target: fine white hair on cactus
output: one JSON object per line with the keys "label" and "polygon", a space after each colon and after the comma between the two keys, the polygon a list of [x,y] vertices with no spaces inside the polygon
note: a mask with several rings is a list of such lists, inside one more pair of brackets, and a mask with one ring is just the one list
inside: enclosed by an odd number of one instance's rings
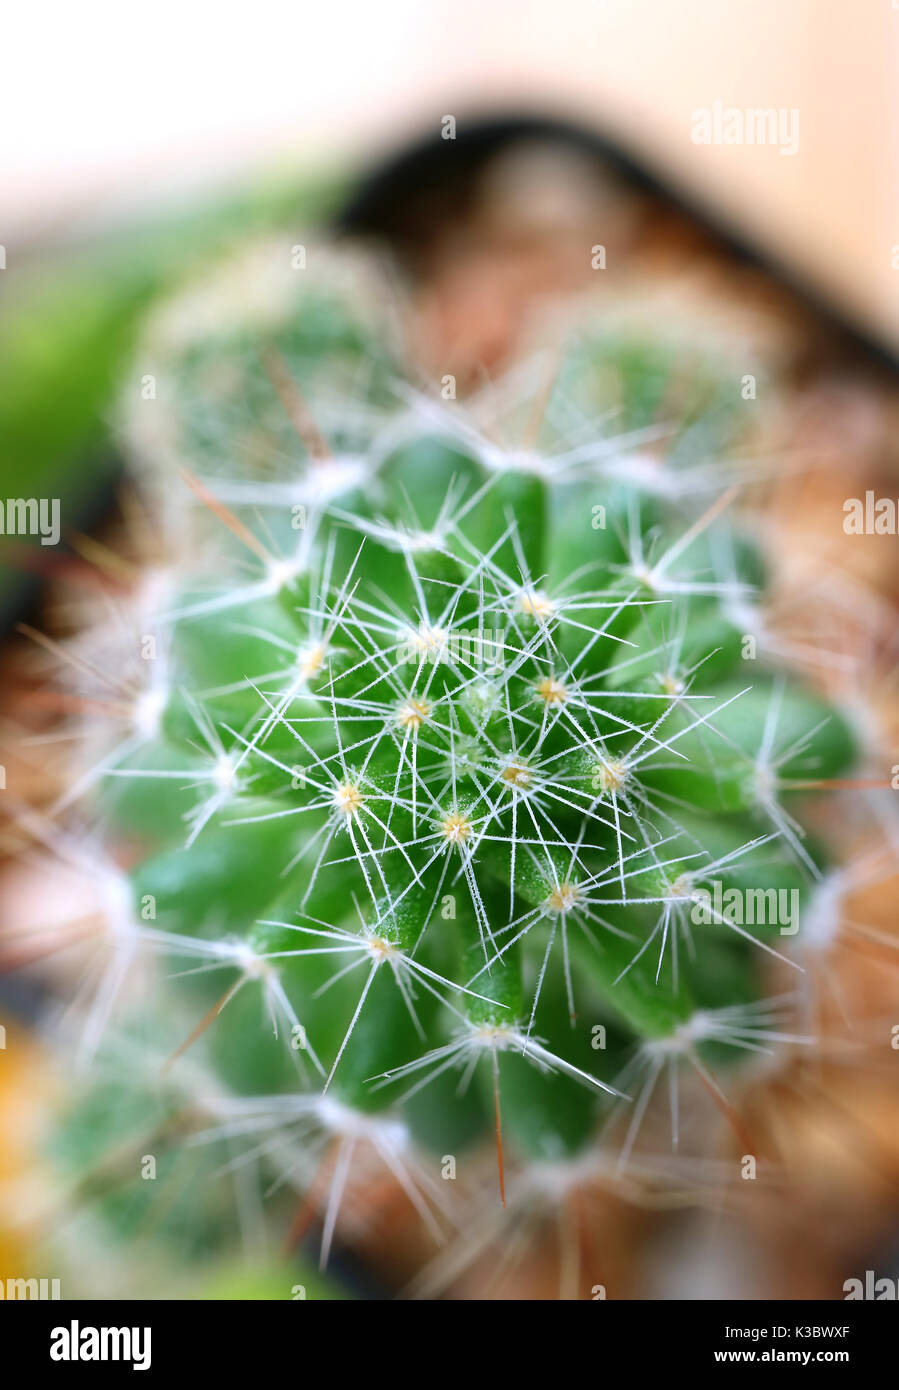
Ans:
{"label": "fine white hair on cactus", "polygon": [[720,1086],[699,1054],[698,1045],[704,1042],[713,1042],[752,1053],[771,1054],[775,1046],[792,1047],[814,1045],[815,1037],[788,1031],[783,1025],[796,1001],[794,995],[784,995],[743,1005],[728,1005],[717,1009],[696,1011],[665,1038],[648,1040],[638,1046],[633,1057],[617,1078],[618,1084],[630,1086],[639,1081],[635,1101],[618,1161],[621,1170],[627,1167],[648,1105],[663,1073],[667,1071],[672,1143],[677,1149],[680,1137],[680,1121],[678,1082],[680,1061],[686,1060],[719,1102],[741,1138],[745,1136],[742,1126]]}
{"label": "fine white hair on cactus", "polygon": [[[725,1068],[734,1062],[793,1055],[813,1042],[807,998],[778,995],[780,966],[801,973],[837,939],[846,892],[887,870],[879,858],[832,867],[806,807],[852,768],[856,747],[842,710],[790,673],[797,661],[816,679],[828,669],[825,645],[782,635],[767,604],[766,560],[735,510],[742,483],[775,465],[744,456],[723,464],[739,425],[730,355],[696,361],[711,408],[671,421],[666,394],[680,340],[594,323],[559,341],[557,374],[544,390],[545,353],[467,400],[445,400],[406,363],[376,272],[311,252],[302,276],[272,244],[259,250],[258,284],[240,284],[247,265],[210,280],[159,319],[143,349],[163,386],[151,411],[128,410],[130,442],[167,547],[164,586],[120,601],[123,632],[154,638],[154,658],[121,695],[123,725],[75,758],[59,814],[90,797],[122,862],[108,906],[116,940],[84,1030],[100,1072],[128,1030],[115,1003],[137,969],[148,982],[138,1014],[164,1071],[167,1104],[189,1098],[197,1150],[222,1146],[229,1175],[265,1170],[305,1200],[291,1231],[320,1218],[322,1264],[352,1206],[364,1211],[368,1159],[393,1176],[435,1241],[457,1206],[432,1171],[441,1152],[481,1182],[475,1139],[495,1138],[503,1203],[556,1216],[570,1192],[595,1185],[665,1194],[684,1186],[686,1164],[652,1152],[665,1090],[674,1152],[683,1155],[680,1086],[701,1119],[713,1103],[751,1153]],[[795,893],[803,930],[776,950],[779,922],[725,912],[709,890],[720,883],[739,898]],[[110,641],[98,612],[93,632],[66,652],[84,695],[99,678],[89,647]],[[692,1158],[699,1188],[718,1137],[708,1129]],[[485,1223],[484,1248],[504,1229],[501,1213]],[[450,1250],[452,1269],[471,1256]]]}
{"label": "fine white hair on cactus", "polygon": [[[195,1133],[189,1141],[197,1146],[250,1139],[253,1147],[241,1149],[218,1170],[225,1174],[260,1158],[277,1174],[269,1194],[286,1184],[312,1196],[312,1200],[322,1208],[321,1268],[326,1268],[339,1215],[352,1197],[352,1186],[363,1186],[373,1159],[396,1180],[432,1238],[442,1244],[450,1214],[440,1186],[415,1159],[408,1128],[401,1120],[363,1113],[328,1096],[304,1095],[273,1095],[248,1098],[227,1096],[208,1109],[211,1124]],[[364,1224],[367,1209],[364,1195],[355,1201],[357,1223]],[[435,1212],[444,1218],[443,1225],[436,1219]],[[323,1189],[320,1180],[322,1173],[327,1181]],[[306,1217],[305,1203],[299,1218]]]}

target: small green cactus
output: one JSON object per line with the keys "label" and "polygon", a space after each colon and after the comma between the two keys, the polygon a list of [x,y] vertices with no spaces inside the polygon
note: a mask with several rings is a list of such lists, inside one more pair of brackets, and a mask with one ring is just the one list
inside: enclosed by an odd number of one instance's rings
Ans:
{"label": "small green cactus", "polygon": [[[844,718],[766,657],[764,641],[747,628],[765,584],[764,558],[727,509],[742,473],[718,461],[748,425],[737,361],[648,327],[582,313],[560,348],[551,391],[544,390],[545,363],[521,365],[471,403],[455,399],[447,378],[429,388],[404,361],[395,313],[375,271],[314,250],[295,268],[281,246],[267,245],[187,294],[151,328],[126,413],[136,477],[150,499],[155,564],[123,611],[128,624],[103,636],[107,662],[142,656],[139,690],[128,684],[128,732],[73,775],[73,793],[98,802],[108,843],[131,846],[130,887],[108,870],[112,944],[79,1041],[96,1094],[69,1121],[70,1150],[81,1165],[142,1121],[163,1167],[201,1158],[157,1227],[193,1254],[227,1245],[238,1222],[210,1173],[261,1165],[272,1185],[315,1195],[323,1210],[323,1257],[360,1171],[381,1163],[437,1237],[445,1223],[447,1160],[460,1176],[482,1140],[499,1148],[498,1202],[505,1200],[506,1165],[577,1162],[599,1146],[630,1162],[658,1082],[678,1144],[677,1075],[687,1070],[726,1090],[726,1067],[790,1035],[770,979],[792,976],[804,905],[825,873],[826,852],[802,827],[804,785],[844,775],[855,755]],[[107,1211],[120,1232],[146,1221],[151,1182]]]}

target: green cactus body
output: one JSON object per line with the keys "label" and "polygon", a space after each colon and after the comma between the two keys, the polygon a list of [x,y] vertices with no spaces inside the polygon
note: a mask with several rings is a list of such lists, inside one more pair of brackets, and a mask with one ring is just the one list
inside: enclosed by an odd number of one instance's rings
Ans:
{"label": "green cactus body", "polygon": [[[722,1065],[765,1026],[765,966],[793,945],[777,923],[701,919],[702,889],[794,891],[804,903],[826,861],[801,830],[802,802],[790,783],[840,776],[853,762],[852,738],[840,714],[790,679],[743,658],[732,605],[765,582],[757,550],[727,522],[718,486],[694,494],[690,469],[739,430],[739,387],[704,362],[659,488],[590,425],[592,410],[601,418],[605,373],[614,369],[621,431],[642,441],[664,398],[672,354],[581,331],[564,353],[557,391],[569,407],[547,411],[547,452],[504,452],[467,407],[403,385],[401,352],[314,254],[264,321],[154,339],[165,428],[148,414],[136,432],[163,526],[178,532],[173,584],[151,628],[169,664],[159,717],[147,738],[109,765],[100,796],[112,829],[137,837],[146,852],[131,874],[136,938],[159,966],[141,1013],[177,1053],[167,1077],[199,1062],[225,1094],[277,1111],[293,1101],[310,1125],[400,1125],[424,1168],[501,1130],[507,1157],[557,1159],[579,1155],[616,1114],[633,1114],[632,1065],[711,1055]],[[166,459],[153,461],[153,429],[165,435]],[[173,460],[190,471],[193,493],[173,473]]]}

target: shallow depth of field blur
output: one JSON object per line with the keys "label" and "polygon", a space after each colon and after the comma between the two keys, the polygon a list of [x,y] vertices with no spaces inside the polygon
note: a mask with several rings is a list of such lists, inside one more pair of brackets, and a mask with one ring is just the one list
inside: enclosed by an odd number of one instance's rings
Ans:
{"label": "shallow depth of field blur", "polygon": [[[311,1297],[385,1296],[401,1288],[411,1263],[405,1251],[363,1239],[320,1276],[307,1249],[256,1251],[194,1273],[143,1265],[140,1243],[106,1263],[104,1250],[67,1251],[66,1219],[87,1193],[64,1189],[47,1161],[47,1134],[60,1097],[44,1026],[71,983],[72,957],[43,947],[66,909],[62,886],[33,871],[29,820],[59,797],[63,764],[30,630],[52,634],[71,619],[65,608],[98,544],[116,546],[127,511],[114,420],[122,393],[137,391],[132,350],[148,313],[169,289],[254,233],[273,231],[292,242],[338,222],[365,180],[410,146],[431,145],[421,181],[384,181],[373,188],[349,233],[389,246],[408,276],[410,331],[424,369],[472,387],[512,363],[548,304],[562,297],[638,290],[667,310],[719,325],[768,364],[773,390],[759,402],[758,456],[792,461],[780,477],[766,466],[756,488],[782,557],[773,622],[785,644],[829,644],[878,710],[884,779],[899,762],[899,683],[896,679],[899,550],[896,535],[848,536],[842,526],[844,498],[899,495],[899,179],[899,6],[889,0],[608,0],[386,1],[309,7],[263,0],[234,20],[214,5],[160,2],[149,12],[99,2],[56,14],[49,31],[26,6],[5,22],[0,97],[5,199],[0,216],[0,497],[60,497],[63,541],[58,548],[0,539],[1,794],[0,798],[0,1278],[56,1274],[47,1261],[65,1251],[67,1291],[101,1296],[286,1297],[301,1282]],[[717,1203],[654,1211],[607,1198],[590,1218],[625,1298],[837,1298],[844,1279],[868,1268],[899,1278],[899,1053],[888,1043],[859,1058],[872,1032],[899,1022],[898,868],[853,902],[853,916],[869,929],[835,959],[830,1042],[815,1072],[747,1096],[752,1122],[784,1159],[782,1186],[753,1218]],[[694,112],[716,106],[797,112],[797,146],[695,143]],[[601,137],[654,178],[644,188],[560,126]],[[460,154],[483,122],[509,117],[509,135],[468,166]],[[510,1277],[504,1296],[554,1296],[534,1257]],[[490,1273],[475,1267],[447,1290],[455,1298],[481,1297]],[[854,617],[844,622],[821,590],[838,579]],[[451,117],[457,134],[443,178],[441,135]],[[595,270],[589,249],[606,247],[607,269]],[[730,246],[727,233],[759,257],[753,264]],[[899,800],[887,834],[899,845]],[[841,1016],[840,998],[854,1000],[852,1022]]]}

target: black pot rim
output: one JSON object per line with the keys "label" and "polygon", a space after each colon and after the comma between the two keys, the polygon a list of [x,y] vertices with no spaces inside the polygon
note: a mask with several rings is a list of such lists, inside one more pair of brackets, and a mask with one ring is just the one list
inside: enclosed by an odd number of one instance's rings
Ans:
{"label": "black pot rim", "polygon": [[805,308],[822,319],[847,351],[865,358],[868,364],[899,372],[899,351],[834,303],[824,290],[805,279],[801,272],[745,238],[723,212],[689,192],[608,132],[551,114],[512,110],[459,120],[454,140],[443,139],[438,127],[411,139],[358,179],[355,188],[333,219],[332,228],[341,235],[394,241],[398,224],[396,211],[411,194],[439,190],[454,179],[464,188],[495,155],[515,144],[533,140],[554,141],[603,165],[633,191],[651,194],[699,226],[739,262],[763,270]]}

